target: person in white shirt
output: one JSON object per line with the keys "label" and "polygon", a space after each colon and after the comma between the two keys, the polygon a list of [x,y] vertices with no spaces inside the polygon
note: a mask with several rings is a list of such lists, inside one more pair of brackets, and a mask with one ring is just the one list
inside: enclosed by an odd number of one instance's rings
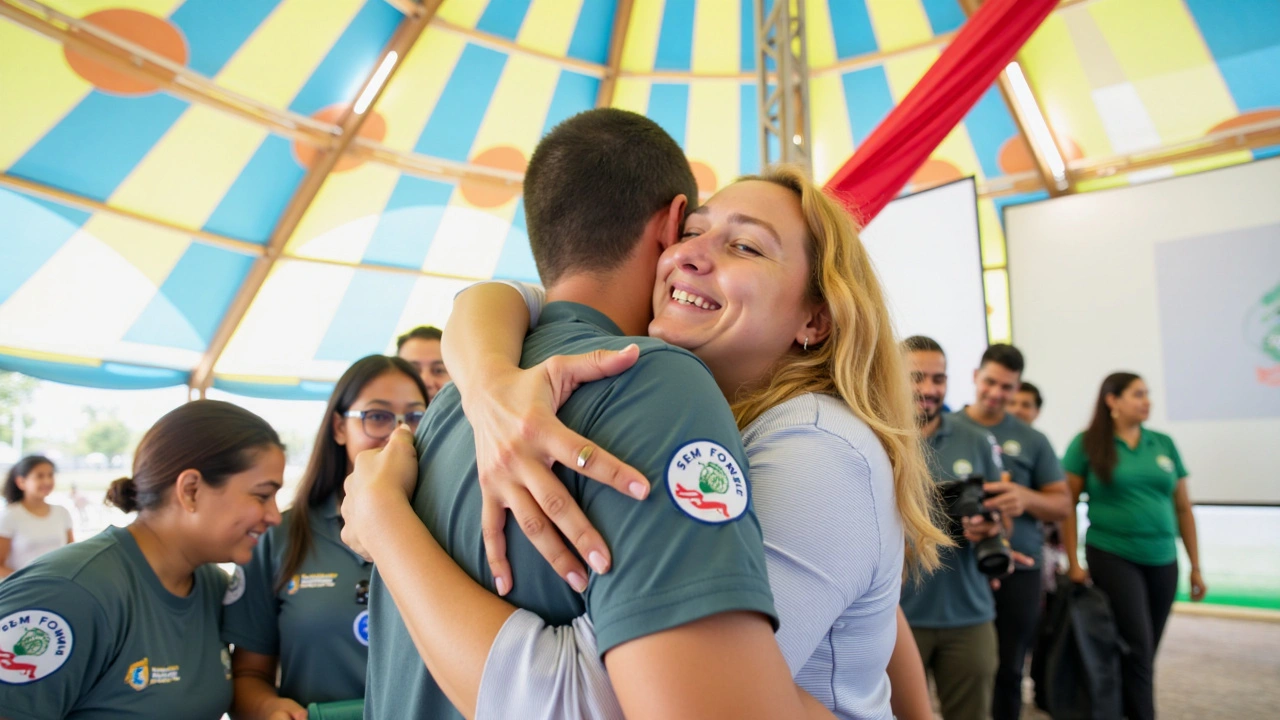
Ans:
{"label": "person in white shirt", "polygon": [[23,458],[10,469],[4,485],[3,494],[7,504],[0,512],[0,580],[25,567],[43,554],[73,542],[72,519],[69,512],[63,507],[49,504],[46,500],[53,489],[55,468],[51,460],[42,456],[34,455]]}

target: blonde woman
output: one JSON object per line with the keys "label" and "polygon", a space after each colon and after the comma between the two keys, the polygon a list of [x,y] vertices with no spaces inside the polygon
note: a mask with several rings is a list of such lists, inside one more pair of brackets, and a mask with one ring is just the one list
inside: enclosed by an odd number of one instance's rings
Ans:
{"label": "blonde woman", "polygon": [[[797,170],[781,168],[737,181],[688,216],[680,241],[666,249],[658,263],[651,335],[693,352],[711,370],[742,430],[750,466],[753,500],[764,537],[768,572],[781,625],[777,638],[796,683],[839,717],[890,718],[890,685],[886,672],[900,635],[911,638],[897,611],[904,565],[927,571],[937,566],[938,546],[949,541],[932,523],[931,488],[914,420],[911,391],[877,278],[848,215]],[[516,581],[503,556],[501,525],[509,506],[539,548],[573,586],[583,587],[586,570],[565,552],[539,505],[598,572],[608,570],[608,549],[548,470],[555,460],[623,490],[648,480],[557,423],[554,408],[580,380],[560,358],[522,372],[516,368],[522,336],[539,306],[501,285],[485,285],[459,295],[446,335],[446,357],[476,433],[484,486],[488,489],[485,538],[496,588],[509,590]],[[513,611],[494,640],[478,688],[476,717],[622,717],[595,647],[590,624],[581,619],[568,628],[549,628],[532,612]],[[914,696],[895,698],[893,710],[902,718],[929,711],[918,664],[905,644],[902,666],[912,673],[895,684],[914,686]],[[447,677],[466,672],[465,663],[445,663],[451,648],[417,645],[441,686],[476,687],[475,679]],[[394,597],[407,624],[441,622],[414,597]],[[355,482],[347,501],[358,507],[360,490],[393,473],[388,462]],[[636,356],[594,357],[615,372]],[[387,555],[409,553],[408,546],[378,548]],[[362,535],[361,517],[347,525],[353,535]]]}

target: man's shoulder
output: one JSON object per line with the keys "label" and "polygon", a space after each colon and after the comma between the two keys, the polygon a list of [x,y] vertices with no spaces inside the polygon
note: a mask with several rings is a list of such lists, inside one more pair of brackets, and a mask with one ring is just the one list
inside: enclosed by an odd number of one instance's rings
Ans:
{"label": "man's shoulder", "polygon": [[951,414],[955,422],[951,423],[952,436],[956,442],[987,446],[996,442],[994,434],[987,428],[979,426],[976,422],[972,421],[962,409]]}

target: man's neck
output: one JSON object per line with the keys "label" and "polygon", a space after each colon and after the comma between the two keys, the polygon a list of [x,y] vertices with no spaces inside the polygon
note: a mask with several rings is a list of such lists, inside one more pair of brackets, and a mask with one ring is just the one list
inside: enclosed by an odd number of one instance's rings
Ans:
{"label": "man's neck", "polygon": [[579,273],[568,276],[547,288],[547,302],[567,301],[585,305],[602,313],[618,326],[625,336],[647,336],[649,323],[652,318],[652,281],[638,282],[634,273],[615,272],[603,275]]}
{"label": "man's neck", "polygon": [[942,413],[940,412],[933,418],[920,427],[922,437],[926,438],[930,438],[936,433],[940,426],[942,419]]}
{"label": "man's neck", "polygon": [[1006,414],[1005,410],[1001,409],[993,413],[986,413],[977,405],[969,404],[964,409],[965,413],[969,418],[982,425],[989,427],[994,426],[1002,422]]}

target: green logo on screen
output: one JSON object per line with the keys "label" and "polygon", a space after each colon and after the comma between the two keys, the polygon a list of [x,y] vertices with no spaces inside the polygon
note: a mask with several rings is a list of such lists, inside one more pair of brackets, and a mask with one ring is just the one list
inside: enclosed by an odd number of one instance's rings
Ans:
{"label": "green logo on screen", "polygon": [[1280,386],[1280,282],[1263,296],[1257,304],[1252,307],[1246,316],[1244,326],[1244,336],[1248,344],[1259,349],[1265,360],[1276,364],[1270,367],[1260,365],[1256,369],[1257,379],[1260,384],[1271,386]]}

